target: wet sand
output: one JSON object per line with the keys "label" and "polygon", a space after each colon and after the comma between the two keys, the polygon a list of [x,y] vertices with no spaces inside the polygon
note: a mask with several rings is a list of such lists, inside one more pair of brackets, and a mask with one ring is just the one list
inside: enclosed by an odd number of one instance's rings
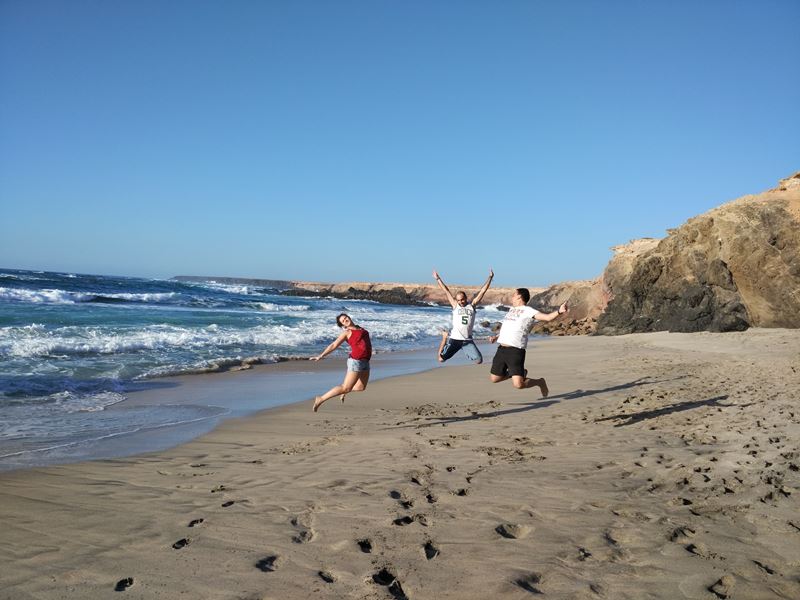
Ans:
{"label": "wet sand", "polygon": [[108,598],[118,588],[120,597],[253,599],[358,598],[607,598],[799,598],[800,582],[800,331],[756,329],[741,333],[657,334],[552,339],[529,349],[527,364],[532,376],[546,376],[551,396],[488,382],[488,366],[455,366],[371,383],[367,392],[328,402],[314,415],[310,400],[227,422],[199,439],[165,452],[0,474],[0,598]]}

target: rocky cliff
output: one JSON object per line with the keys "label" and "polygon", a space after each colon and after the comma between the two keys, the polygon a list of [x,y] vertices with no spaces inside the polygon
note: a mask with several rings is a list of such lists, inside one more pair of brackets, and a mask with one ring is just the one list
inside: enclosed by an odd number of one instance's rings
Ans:
{"label": "rocky cliff", "polygon": [[757,195],[747,196],[720,206],[688,221],[661,240],[639,240],[618,248],[600,281],[601,295],[608,303],[597,321],[597,333],[615,334],[663,330],[687,332],[743,330],[751,326],[800,328],[800,173],[779,182],[779,187]]}

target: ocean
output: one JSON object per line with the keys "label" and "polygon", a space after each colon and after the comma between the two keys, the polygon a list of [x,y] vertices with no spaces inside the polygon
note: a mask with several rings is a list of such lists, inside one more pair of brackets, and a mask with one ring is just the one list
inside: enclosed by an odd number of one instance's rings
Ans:
{"label": "ocean", "polygon": [[[240,416],[246,410],[220,402],[190,403],[167,401],[135,405],[128,400],[138,392],[172,386],[170,378],[230,370],[251,363],[272,363],[315,356],[338,335],[334,316],[345,311],[359,324],[369,330],[376,355],[427,349],[432,359],[412,367],[418,370],[437,366],[432,354],[439,342],[441,329],[449,327],[450,309],[437,306],[396,306],[367,301],[285,296],[276,289],[254,286],[18,270],[0,268],[0,469],[63,462],[104,455],[96,450],[100,440],[117,439],[115,455],[119,455],[126,436],[150,432],[149,439],[158,439],[157,432],[195,423],[214,423],[228,415]],[[504,316],[494,305],[481,309],[478,320],[498,321]],[[247,412],[281,403],[274,399],[262,403],[247,401]],[[282,395],[285,403],[300,400],[297,394],[310,392],[304,387]],[[476,337],[490,334],[476,325]],[[347,356],[344,346],[334,355]],[[142,446],[132,445],[130,451],[142,451]]]}

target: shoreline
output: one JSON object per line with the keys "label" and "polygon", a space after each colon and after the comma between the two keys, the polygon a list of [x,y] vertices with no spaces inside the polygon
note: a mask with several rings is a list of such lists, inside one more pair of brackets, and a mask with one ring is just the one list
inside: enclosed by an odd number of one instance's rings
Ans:
{"label": "shoreline", "polygon": [[378,381],[343,404],[330,401],[315,415],[307,404],[291,404],[226,421],[210,433],[169,450],[130,457],[0,473],[0,516],[6,538],[0,548],[0,599],[104,598],[129,577],[133,583],[123,592],[133,598],[308,598],[524,598],[539,593],[561,598],[707,598],[722,595],[745,598],[794,598],[800,593],[800,372],[800,331],[755,329],[732,334],[638,334],[615,337],[561,337],[529,348],[527,366],[547,378],[552,395],[542,400],[536,390],[514,390],[508,382],[492,385],[487,381],[488,366],[454,366]]}
{"label": "shoreline", "polygon": [[[335,356],[316,363],[306,358],[253,365],[248,369],[201,373],[189,373],[151,378],[141,381],[141,389],[127,393],[125,400],[105,408],[103,412],[108,414],[180,407],[193,410],[184,421],[145,427],[88,440],[71,441],[50,447],[6,453],[0,448],[0,473],[23,469],[67,464],[92,460],[119,458],[163,450],[188,442],[212,431],[228,419],[244,417],[287,404],[302,403],[340,383],[346,366],[346,357]],[[373,372],[371,383],[388,378],[423,372],[442,367],[435,359],[433,349],[375,353],[372,360]],[[465,364],[463,357],[459,354],[448,362],[448,366]],[[478,343],[484,353],[494,354],[490,344]]]}

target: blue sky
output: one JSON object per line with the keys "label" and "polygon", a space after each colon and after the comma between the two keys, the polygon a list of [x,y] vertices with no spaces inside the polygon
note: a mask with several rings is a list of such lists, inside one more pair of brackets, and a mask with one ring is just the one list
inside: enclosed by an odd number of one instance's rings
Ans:
{"label": "blue sky", "polygon": [[414,2],[82,0],[1,0],[0,13],[0,267],[161,277],[198,274],[337,281],[430,282],[433,266],[451,283],[481,283],[491,265],[498,285],[537,285],[598,276],[611,256],[609,247],[639,237],[660,237],[689,218],[736,197],[765,190],[800,168],[799,1],[736,1]]}

